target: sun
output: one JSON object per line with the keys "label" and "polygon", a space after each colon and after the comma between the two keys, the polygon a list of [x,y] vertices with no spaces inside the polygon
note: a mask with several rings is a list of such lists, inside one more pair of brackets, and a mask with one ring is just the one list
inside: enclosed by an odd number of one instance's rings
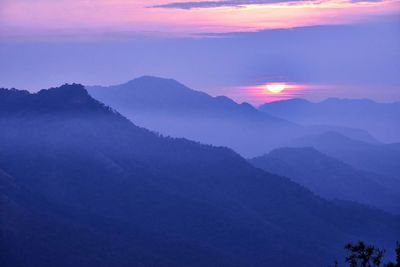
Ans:
{"label": "sun", "polygon": [[284,83],[268,83],[270,84],[266,84],[266,86],[265,86],[268,91],[274,94],[278,94],[282,92],[282,91],[286,89],[286,84]]}

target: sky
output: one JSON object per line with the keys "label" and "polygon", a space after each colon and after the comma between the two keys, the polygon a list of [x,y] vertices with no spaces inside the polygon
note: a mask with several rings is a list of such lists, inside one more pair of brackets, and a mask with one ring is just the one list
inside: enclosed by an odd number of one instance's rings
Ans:
{"label": "sky", "polygon": [[[108,85],[122,83],[142,75],[151,75],[176,79],[194,89],[204,91],[214,95],[226,95],[239,102],[246,101],[254,104],[295,97],[318,101],[328,97],[367,98],[388,102],[400,100],[400,0],[209,0],[205,1],[175,0],[0,0],[0,87],[12,87],[34,91],[69,82],[76,82],[88,85]],[[283,90],[277,94],[268,90],[270,84],[284,84]]]}

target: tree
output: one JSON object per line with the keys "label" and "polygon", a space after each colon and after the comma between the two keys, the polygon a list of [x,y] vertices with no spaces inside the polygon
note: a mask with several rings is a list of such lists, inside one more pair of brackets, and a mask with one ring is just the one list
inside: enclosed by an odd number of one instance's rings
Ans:
{"label": "tree", "polygon": [[349,263],[350,267],[381,267],[382,259],[384,254],[384,250],[381,250],[371,245],[366,245],[363,241],[359,241],[355,243],[350,243],[345,246],[345,249],[349,251],[350,255],[346,257],[346,262]]}
{"label": "tree", "polygon": [[387,266],[384,267],[400,267],[400,242],[397,242],[396,245],[396,250],[395,248],[396,256],[396,263],[393,263],[391,262],[385,265]]}
{"label": "tree", "polygon": [[[350,267],[400,267],[400,242],[396,242],[396,263],[390,262],[383,264],[383,258],[385,251],[375,247],[371,245],[368,245],[361,241],[354,243],[349,243],[345,245],[345,249],[348,251],[349,255],[345,259],[346,263],[348,263]],[[337,267],[339,266],[336,260],[333,266]]]}

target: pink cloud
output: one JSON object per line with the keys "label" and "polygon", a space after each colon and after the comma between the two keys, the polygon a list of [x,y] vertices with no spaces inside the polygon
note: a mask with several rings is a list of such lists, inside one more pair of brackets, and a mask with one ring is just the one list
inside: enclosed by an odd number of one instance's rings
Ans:
{"label": "pink cloud", "polygon": [[0,34],[5,35],[41,35],[46,34],[53,35],[71,33],[94,34],[108,32],[155,32],[179,34],[224,32],[235,31],[254,31],[262,29],[285,28],[322,24],[333,24],[350,23],[367,19],[375,15],[393,14],[399,11],[399,0],[393,0],[356,2],[349,0],[303,1],[263,4],[255,4],[243,5],[239,8],[229,6],[223,7],[182,10],[184,9],[152,8],[147,7],[171,3],[167,1],[156,0],[142,1],[106,0],[88,1],[84,0],[3,0],[1,3]]}

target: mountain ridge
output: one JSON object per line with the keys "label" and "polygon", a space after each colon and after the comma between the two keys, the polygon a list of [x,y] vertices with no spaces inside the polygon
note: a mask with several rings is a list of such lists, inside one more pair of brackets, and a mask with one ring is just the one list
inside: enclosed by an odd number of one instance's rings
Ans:
{"label": "mountain ridge", "polygon": [[305,127],[287,120],[270,115],[260,111],[247,103],[238,104],[225,96],[213,97],[203,92],[196,91],[174,80],[147,76],[132,80],[125,84],[107,87],[87,87],[90,94],[97,99],[116,109],[136,124],[172,137],[183,137],[203,143],[229,147],[246,157],[256,156],[283,145],[292,139],[306,134],[319,133],[328,130],[333,130],[368,141],[376,142],[367,132],[355,129],[326,126],[312,127]]}
{"label": "mountain ridge", "polygon": [[272,102],[261,105],[258,109],[269,114],[277,116],[304,125],[311,125],[326,124],[328,121],[330,125],[359,128],[367,131],[379,140],[386,143],[400,142],[400,127],[398,122],[400,117],[400,101],[383,103],[368,99],[329,98],[319,102],[312,102],[302,99],[292,99]]}
{"label": "mountain ridge", "polygon": [[337,133],[335,132],[326,132],[326,133],[314,135],[306,136],[293,140],[287,145],[297,147],[311,146],[324,153],[340,160],[361,170],[378,173],[400,179],[400,168],[398,164],[400,157],[400,151],[398,148],[398,143],[389,144],[371,143],[353,139]]}
{"label": "mountain ridge", "polygon": [[[169,79],[152,76],[141,76],[141,77],[133,79],[125,83],[106,87],[102,86],[87,86],[88,91],[96,98],[103,99],[106,95],[111,106],[117,101],[127,100],[128,97],[130,101],[136,98],[134,102],[122,102],[122,109],[129,107],[134,109],[141,105],[141,101],[147,101],[147,107],[160,108],[167,108],[171,112],[191,112],[194,107],[199,108],[207,108],[202,112],[207,112],[207,109],[215,109],[224,112],[227,116],[226,110],[238,112],[241,111],[248,112],[252,114],[257,114],[257,118],[267,118],[279,122],[290,123],[285,121],[265,114],[261,114],[251,105],[247,103],[238,104],[231,99],[225,96],[211,96],[204,92],[200,91],[194,90],[173,79]],[[127,95],[119,95],[124,89]],[[176,93],[183,94],[178,96],[184,99],[178,99]],[[111,90],[113,94],[108,94]]]}
{"label": "mountain ridge", "polygon": [[[382,244],[389,244],[399,233],[400,218],[366,208],[332,203],[316,196],[306,189],[285,178],[272,175],[253,167],[244,159],[230,149],[198,144],[188,140],[163,137],[137,126],[105,107],[98,114],[87,110],[93,108],[90,101],[68,103],[74,110],[63,109],[65,113],[57,112],[58,106],[50,105],[44,109],[38,105],[30,106],[42,110],[29,116],[16,110],[11,114],[0,112],[0,168],[7,172],[23,190],[16,196],[9,195],[12,201],[7,204],[7,218],[11,218],[11,224],[0,220],[0,229],[6,238],[0,244],[8,244],[6,257],[10,266],[25,266],[29,263],[38,266],[54,266],[52,253],[66,251],[59,266],[74,266],[78,260],[91,264],[102,263],[106,265],[129,266],[133,261],[143,265],[162,266],[263,266],[267,263],[272,266],[289,266],[295,258],[297,266],[319,266],[341,251],[343,243],[356,236]],[[33,231],[28,242],[22,242],[29,230]],[[34,248],[33,252],[17,257],[29,247]],[[319,247],[319,253],[315,256],[315,247]],[[30,201],[21,202],[21,196]],[[21,216],[14,215],[20,209]],[[40,243],[44,238],[50,242]],[[43,203],[52,203],[51,208]],[[359,220],[366,222],[359,226]],[[83,243],[77,243],[73,236]],[[113,253],[104,253],[108,249]]]}
{"label": "mountain ridge", "polygon": [[312,147],[284,147],[272,151],[262,156],[251,159],[249,160],[253,165],[266,171],[287,177],[327,199],[339,199],[351,201],[357,201],[364,204],[377,207],[385,210],[399,214],[400,212],[400,205],[395,203],[400,203],[400,180],[396,183],[394,179],[377,174],[361,171],[341,161],[320,152]]}

